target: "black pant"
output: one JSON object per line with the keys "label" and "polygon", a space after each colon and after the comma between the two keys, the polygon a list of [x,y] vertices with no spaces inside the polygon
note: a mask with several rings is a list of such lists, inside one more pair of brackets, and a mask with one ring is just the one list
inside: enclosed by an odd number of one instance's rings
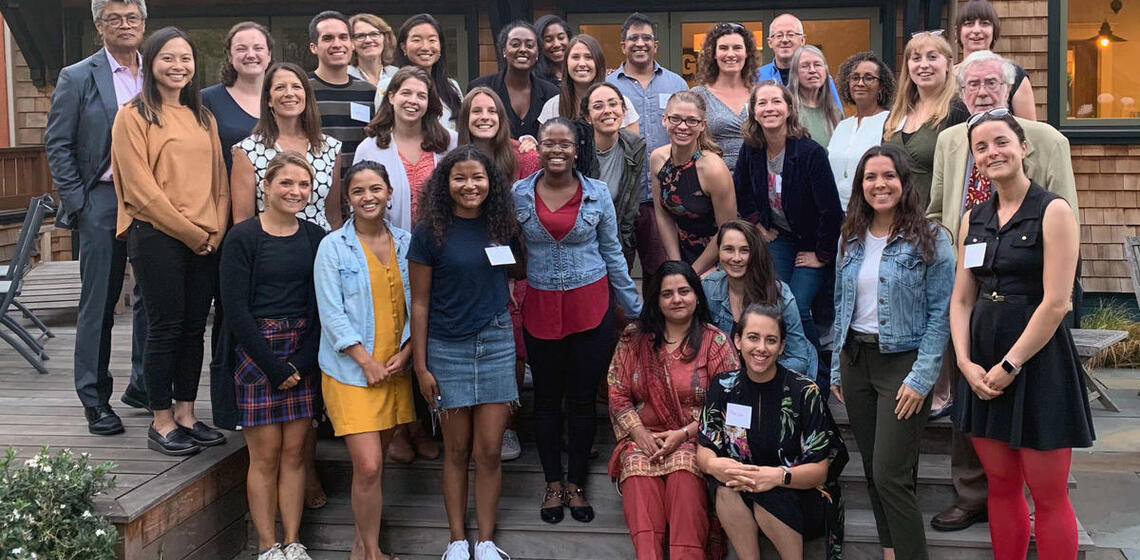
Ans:
{"label": "black pant", "polygon": [[150,223],[135,220],[129,229],[127,250],[140,286],[149,321],[149,329],[144,359],[144,373],[150,405],[154,411],[172,408],[172,401],[195,402],[202,368],[205,326],[217,284],[218,260],[216,255],[198,256],[181,242],[157,230]]}
{"label": "black pant", "polygon": [[597,423],[595,404],[598,385],[608,369],[615,343],[615,324],[614,311],[611,306],[597,327],[556,340],[537,339],[524,330],[524,338],[533,378],[535,396],[534,411],[538,450],[547,482],[562,481],[561,440],[563,421],[563,399],[565,403],[568,465],[567,470],[567,482],[583,487],[586,479],[589,452],[594,440]]}

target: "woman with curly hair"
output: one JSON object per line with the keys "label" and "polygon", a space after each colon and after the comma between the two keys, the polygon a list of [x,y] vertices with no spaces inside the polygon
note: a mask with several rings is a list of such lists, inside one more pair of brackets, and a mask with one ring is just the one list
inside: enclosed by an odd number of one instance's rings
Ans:
{"label": "woman with curly hair", "polygon": [[706,34],[697,63],[696,80],[699,84],[691,90],[704,98],[707,106],[707,126],[714,142],[723,148],[723,158],[730,171],[734,170],[741,145],[741,129],[746,116],[748,100],[755,78],[758,54],[753,34],[738,23],[718,23]]}
{"label": "woman with curly hair", "polygon": [[788,87],[799,106],[801,119],[813,140],[823,146],[827,146],[834,128],[843,117],[843,110],[830,93],[828,85],[828,65],[824,54],[817,46],[805,45],[798,48],[792,58],[792,70]]}
{"label": "woman with curly hair", "polygon": [[842,208],[847,209],[856,167],[862,156],[869,148],[879,145],[882,138],[883,126],[889,114],[888,108],[894,95],[896,83],[893,71],[874,52],[866,51],[851,56],[840,67],[837,78],[839,95],[844,102],[855,106],[855,114],[839,122],[835,127],[827,147],[828,155]]}
{"label": "woman with curly hair", "polygon": [[467,144],[447,154],[428,182],[408,256],[412,289],[412,338],[415,369],[421,393],[438,417],[444,440],[443,491],[451,539],[443,560],[466,560],[471,546],[465,538],[468,464],[474,455],[476,510],[478,533],[474,556],[478,560],[499,560],[504,554],[492,541],[501,482],[500,457],[502,438],[519,397],[514,377],[515,357],[511,318],[507,308],[509,298],[507,268],[516,262],[518,228],[510,188],[505,176],[479,148]]}
{"label": "woman with curly hair", "polygon": [[847,406],[852,428],[860,450],[884,558],[924,559],[928,557],[922,516],[915,492],[914,480],[922,436],[931,404],[929,393],[939,373],[943,353],[949,339],[949,303],[954,277],[955,260],[948,232],[926,217],[904,156],[897,147],[889,145],[869,149],[858,164],[849,212],[841,230],[840,263],[837,267],[835,298],[835,340],[831,371],[832,392]]}
{"label": "woman with curly hair", "polygon": [[373,119],[364,129],[368,137],[358,146],[353,163],[369,160],[383,164],[388,171],[393,191],[389,216],[393,224],[404,229],[411,229],[420,192],[442,156],[457,145],[457,135],[440,124],[442,106],[433,81],[425,70],[415,67],[402,67],[393,77],[386,94]]}

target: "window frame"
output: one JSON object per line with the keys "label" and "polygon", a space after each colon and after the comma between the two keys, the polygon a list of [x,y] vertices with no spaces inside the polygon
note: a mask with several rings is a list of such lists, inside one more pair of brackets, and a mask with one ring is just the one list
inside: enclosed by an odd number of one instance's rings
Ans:
{"label": "window frame", "polygon": [[1048,1],[1048,23],[1049,33],[1047,54],[1049,62],[1048,67],[1047,109],[1047,122],[1060,131],[1075,145],[1140,144],[1140,118],[1104,119],[1072,119],[1064,116],[1063,111],[1066,74],[1063,70],[1067,67],[1066,60],[1068,37],[1068,9],[1070,0]]}

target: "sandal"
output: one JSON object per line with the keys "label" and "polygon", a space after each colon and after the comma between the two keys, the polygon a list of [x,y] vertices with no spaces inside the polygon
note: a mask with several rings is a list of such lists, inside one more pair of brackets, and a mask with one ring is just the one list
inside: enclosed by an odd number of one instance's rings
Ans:
{"label": "sandal", "polygon": [[[558,523],[562,521],[564,517],[564,506],[567,502],[565,490],[561,488],[555,489],[548,486],[547,485],[540,510],[540,517],[544,522],[552,524]],[[545,507],[546,503],[556,500],[556,506],[550,507]]]}
{"label": "sandal", "polygon": [[306,485],[305,491],[304,508],[312,510],[320,509],[326,506],[328,502],[327,496],[320,484],[318,483],[311,485]]}
{"label": "sandal", "polygon": [[594,519],[595,513],[592,505],[580,506],[574,506],[570,505],[571,499],[578,498],[589,503],[582,488],[579,487],[572,490],[568,488],[563,491],[563,502],[570,510],[571,516],[579,522],[588,523]]}

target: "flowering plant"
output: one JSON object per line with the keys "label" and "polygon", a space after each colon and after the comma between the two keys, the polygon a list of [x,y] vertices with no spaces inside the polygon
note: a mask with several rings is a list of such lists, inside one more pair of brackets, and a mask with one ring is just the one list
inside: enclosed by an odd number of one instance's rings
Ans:
{"label": "flowering plant", "polygon": [[45,446],[36,456],[22,461],[16,458],[17,450],[9,448],[5,456],[0,458],[0,560],[115,560],[114,547],[118,539],[116,528],[102,516],[95,514],[94,496],[114,485],[114,480],[108,474],[113,465],[108,462],[93,467],[86,454],[76,455],[65,449],[53,456]]}

